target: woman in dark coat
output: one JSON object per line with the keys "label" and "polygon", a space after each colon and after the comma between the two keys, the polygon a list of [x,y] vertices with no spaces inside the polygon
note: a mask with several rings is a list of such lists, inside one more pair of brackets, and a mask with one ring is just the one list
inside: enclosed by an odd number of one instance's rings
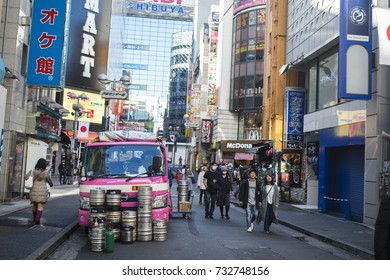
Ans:
{"label": "woman in dark coat", "polygon": [[[221,219],[225,219],[223,218],[226,217],[226,219],[230,219],[229,213],[230,203],[230,193],[232,190],[232,182],[227,170],[223,169],[221,173],[221,177],[218,178],[217,183],[217,206],[219,206],[221,215]],[[224,217],[223,209],[225,205],[225,215]]]}
{"label": "woman in dark coat", "polygon": [[388,193],[381,201],[377,218],[375,225],[374,249],[375,255],[375,259],[384,260],[390,260],[390,196]]}

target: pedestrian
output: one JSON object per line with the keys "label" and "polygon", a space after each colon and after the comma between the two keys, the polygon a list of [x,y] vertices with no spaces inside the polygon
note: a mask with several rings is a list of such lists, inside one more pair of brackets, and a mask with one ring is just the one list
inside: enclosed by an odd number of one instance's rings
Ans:
{"label": "pedestrian", "polygon": [[181,169],[179,169],[179,171],[178,169],[175,177],[177,182],[177,183],[181,180],[183,179],[183,175]]}
{"label": "pedestrian", "polygon": [[218,166],[216,162],[212,162],[210,168],[210,170],[205,173],[203,181],[206,186],[205,205],[205,218],[208,218],[213,219],[213,215],[215,208],[217,192],[217,181],[219,177],[219,173],[217,171]]}
{"label": "pedestrian", "polygon": [[65,160],[61,160],[61,162],[58,167],[59,175],[59,181],[60,185],[66,184],[66,171]]}
{"label": "pedestrian", "polygon": [[[221,177],[218,178],[217,200],[217,206],[219,206],[221,215],[221,219],[224,219],[224,217],[229,220],[230,218],[229,214],[230,202],[230,194],[232,190],[232,181],[230,176],[226,167],[222,167],[221,172]],[[223,209],[225,205],[225,216],[224,214]]]}
{"label": "pedestrian", "polygon": [[197,180],[198,187],[200,190],[199,200],[199,204],[202,205],[203,203],[203,197],[205,200],[206,193],[205,195],[206,190],[206,186],[203,179],[205,174],[208,169],[207,170],[207,166],[203,166],[202,165],[201,170],[198,176],[198,182]]}
{"label": "pedestrian", "polygon": [[179,167],[182,167],[182,157],[180,155],[179,160]]}
{"label": "pedestrian", "polygon": [[260,207],[262,208],[262,217],[261,217],[264,222],[264,230],[267,235],[270,231],[270,227],[273,222],[277,224],[277,211],[279,204],[279,187],[275,184],[271,175],[267,174],[264,179],[264,183],[261,191],[263,195]]}
{"label": "pedestrian", "polygon": [[375,259],[380,260],[390,260],[390,194],[386,194],[381,201],[375,226],[374,245],[374,251]]}
{"label": "pedestrian", "polygon": [[25,178],[28,178],[30,176],[30,172],[33,172],[33,184],[29,196],[32,206],[33,219],[36,224],[40,224],[41,217],[43,212],[44,206],[48,199],[47,194],[47,188],[46,184],[49,184],[52,188],[53,183],[49,173],[46,169],[47,166],[46,159],[40,158],[37,162],[34,169],[26,174]]}
{"label": "pedestrian", "polygon": [[73,170],[72,165],[73,167],[72,163],[71,163],[68,161],[65,166],[66,166],[66,178],[67,184],[72,184],[71,179],[72,181],[71,177],[72,179],[72,168]]}
{"label": "pedestrian", "polygon": [[258,208],[262,198],[261,193],[261,183],[257,179],[257,175],[255,170],[249,170],[249,179],[243,181],[240,187],[239,198],[239,205],[246,210],[246,223],[248,232],[252,232],[254,227],[254,222],[256,219]]}
{"label": "pedestrian", "polygon": [[171,167],[168,167],[168,173],[169,187],[171,189],[172,185],[173,181],[172,183],[174,177],[172,173]]}

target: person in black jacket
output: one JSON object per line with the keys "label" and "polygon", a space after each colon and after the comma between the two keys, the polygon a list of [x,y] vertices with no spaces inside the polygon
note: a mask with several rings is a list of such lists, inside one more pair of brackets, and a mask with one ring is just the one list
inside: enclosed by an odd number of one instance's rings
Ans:
{"label": "person in black jacket", "polygon": [[[232,190],[232,181],[230,177],[226,168],[222,168],[221,171],[221,177],[218,178],[217,183],[218,184],[217,191],[217,206],[219,206],[221,215],[221,219],[224,219],[225,216],[229,221],[230,217],[229,215],[230,201],[230,193]],[[225,205],[225,215],[224,217],[223,209]]]}
{"label": "person in black jacket", "polygon": [[250,170],[248,175],[250,175],[248,179],[242,182],[240,189],[239,196],[239,205],[246,210],[246,217],[247,231],[252,233],[254,225],[254,221],[256,220],[257,213],[259,206],[259,202],[260,204],[262,200],[261,187],[261,183],[257,179],[257,175],[255,170]]}
{"label": "person in black jacket", "polygon": [[375,226],[374,249],[375,259],[382,260],[390,260],[390,193],[384,197],[381,201]]}
{"label": "person in black jacket", "polygon": [[217,183],[219,176],[219,172],[217,171],[218,165],[214,162],[212,162],[210,166],[210,170],[205,173],[204,178],[204,184],[206,185],[205,202],[205,218],[208,218],[213,219],[213,215],[215,208],[217,192]]}
{"label": "person in black jacket", "polygon": [[60,184],[62,185],[66,184],[66,171],[65,160],[61,160],[61,162],[58,167],[59,177]]}

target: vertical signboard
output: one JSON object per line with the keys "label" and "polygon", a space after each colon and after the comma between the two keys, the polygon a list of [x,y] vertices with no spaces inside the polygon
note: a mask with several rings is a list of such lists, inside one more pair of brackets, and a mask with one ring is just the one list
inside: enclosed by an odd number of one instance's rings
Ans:
{"label": "vertical signboard", "polygon": [[340,8],[340,21],[339,76],[339,98],[346,99],[359,99],[366,100],[371,99],[372,94],[371,90],[372,78],[372,36],[371,32],[372,26],[372,15],[371,0],[342,0]]}
{"label": "vertical signboard", "polygon": [[27,81],[25,82],[29,85],[48,86],[57,87],[61,86],[62,54],[64,38],[64,32],[66,13],[66,0],[49,1],[45,0],[35,0],[33,5],[29,53],[28,62]]}
{"label": "vertical signboard", "polygon": [[110,23],[112,6],[111,0],[80,0],[76,1],[72,1],[71,9],[69,35],[69,43],[66,67],[66,86],[101,91],[101,86],[98,81],[97,76],[102,73],[107,73],[107,69],[109,42]]}
{"label": "vertical signboard", "polygon": [[285,149],[291,149],[302,150],[304,147],[304,137],[303,126],[304,114],[305,94],[305,90],[298,88],[287,88],[285,95],[285,125],[284,123],[285,130]]}
{"label": "vertical signboard", "polygon": [[212,131],[213,129],[212,120],[210,120],[204,119],[203,121],[202,119],[201,134],[201,143],[207,144],[211,144],[212,138]]}

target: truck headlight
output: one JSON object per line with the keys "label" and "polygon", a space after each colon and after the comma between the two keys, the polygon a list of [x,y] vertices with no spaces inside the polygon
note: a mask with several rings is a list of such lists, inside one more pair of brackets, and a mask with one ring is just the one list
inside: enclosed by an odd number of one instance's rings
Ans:
{"label": "truck headlight", "polygon": [[156,209],[157,208],[163,208],[167,207],[168,195],[169,194],[162,194],[164,195],[159,195],[154,198],[152,204],[152,208]]}

